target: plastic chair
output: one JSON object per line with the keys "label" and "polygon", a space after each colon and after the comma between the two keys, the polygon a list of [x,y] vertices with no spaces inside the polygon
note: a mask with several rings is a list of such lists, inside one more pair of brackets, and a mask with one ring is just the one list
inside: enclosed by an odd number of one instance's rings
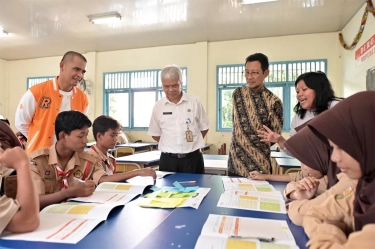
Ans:
{"label": "plastic chair", "polygon": [[226,155],[226,143],[223,143],[219,149],[218,150],[218,155]]}
{"label": "plastic chair", "polygon": [[290,168],[286,170],[285,173],[286,174],[294,172],[298,172],[302,170],[299,168]]}

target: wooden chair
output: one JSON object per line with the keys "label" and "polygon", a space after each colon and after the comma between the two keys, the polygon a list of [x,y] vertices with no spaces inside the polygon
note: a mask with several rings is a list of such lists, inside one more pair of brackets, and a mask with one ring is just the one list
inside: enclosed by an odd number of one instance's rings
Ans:
{"label": "wooden chair", "polygon": [[302,170],[299,168],[290,168],[286,170],[284,174],[292,173],[293,172],[298,172]]}
{"label": "wooden chair", "polygon": [[117,163],[116,166],[116,173],[122,173],[138,169],[142,169],[142,168],[139,164],[135,163]]}
{"label": "wooden chair", "polygon": [[226,155],[226,143],[223,143],[219,149],[218,150],[218,155]]}
{"label": "wooden chair", "polygon": [[115,152],[115,157],[117,157],[115,158],[129,155],[133,155],[135,152],[133,148],[125,147],[119,147]]}

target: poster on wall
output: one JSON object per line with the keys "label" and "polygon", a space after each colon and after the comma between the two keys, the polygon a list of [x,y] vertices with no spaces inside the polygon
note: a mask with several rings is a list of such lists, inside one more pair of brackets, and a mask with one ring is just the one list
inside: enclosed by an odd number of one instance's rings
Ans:
{"label": "poster on wall", "polygon": [[374,91],[375,91],[375,66],[367,70],[366,81],[366,90],[371,91],[369,90]]}
{"label": "poster on wall", "polygon": [[370,57],[375,56],[375,34],[369,39],[358,49],[355,52],[356,67],[358,67],[364,62],[370,58]]}

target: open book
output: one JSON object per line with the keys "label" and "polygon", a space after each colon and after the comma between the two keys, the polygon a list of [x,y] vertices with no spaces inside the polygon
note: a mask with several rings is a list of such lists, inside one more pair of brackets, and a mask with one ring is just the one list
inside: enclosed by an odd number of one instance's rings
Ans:
{"label": "open book", "polygon": [[101,222],[107,219],[108,215],[113,208],[124,204],[119,203],[100,204],[90,203],[66,202],[61,204],[56,204],[45,207],[40,213],[40,226],[33,232],[19,234],[3,233],[0,238],[7,240],[15,240],[38,241],[46,242],[65,243],[75,244],[85,237],[89,233]]}
{"label": "open book", "polygon": [[298,247],[286,222],[287,221],[250,218],[231,216],[227,216],[210,214],[202,229],[201,234],[196,243],[195,249],[204,249],[208,248],[213,249],[242,248],[267,249],[297,249]]}
{"label": "open book", "polygon": [[104,182],[99,184],[96,189],[94,193],[90,196],[86,197],[80,197],[69,199],[75,201],[83,202],[98,203],[119,203],[120,205],[124,205],[130,201],[135,197],[140,194],[142,194],[147,185],[138,185],[127,183],[108,182]]}

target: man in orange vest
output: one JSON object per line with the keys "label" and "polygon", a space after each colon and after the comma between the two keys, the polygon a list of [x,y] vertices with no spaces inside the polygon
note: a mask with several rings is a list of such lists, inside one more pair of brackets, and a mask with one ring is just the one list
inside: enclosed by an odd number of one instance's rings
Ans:
{"label": "man in orange vest", "polygon": [[77,87],[84,77],[87,60],[82,54],[72,51],[68,51],[63,57],[60,63],[60,74],[56,78],[41,83],[32,87],[23,95],[16,111],[15,126],[27,139],[26,152],[30,153],[36,150],[44,147],[48,147],[55,143],[57,140],[54,134],[55,130],[55,121],[58,114],[63,111],[74,110],[87,114],[88,110],[88,99],[85,93]]}

